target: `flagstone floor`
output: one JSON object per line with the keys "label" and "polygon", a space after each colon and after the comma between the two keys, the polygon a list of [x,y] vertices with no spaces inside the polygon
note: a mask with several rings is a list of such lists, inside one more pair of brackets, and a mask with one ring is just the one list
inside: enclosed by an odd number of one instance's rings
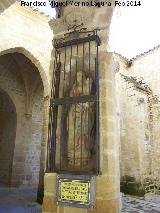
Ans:
{"label": "flagstone floor", "polygon": [[40,205],[35,202],[36,200],[36,191],[35,189],[31,189],[19,188],[21,189],[15,188],[0,188],[0,213],[41,213],[41,205]]}
{"label": "flagstone floor", "polygon": [[151,199],[151,197],[141,198],[134,197],[123,195],[122,198],[122,209],[121,213],[160,213],[160,196],[157,196],[153,198],[155,199]]}
{"label": "flagstone floor", "polygon": [[[0,213],[40,213],[42,212],[41,207],[41,205],[37,204],[36,201],[36,189],[14,188],[0,188]],[[122,198],[122,209],[121,213],[160,213],[160,196],[157,196],[151,199],[151,197],[141,198],[134,197],[125,195],[123,195]]]}

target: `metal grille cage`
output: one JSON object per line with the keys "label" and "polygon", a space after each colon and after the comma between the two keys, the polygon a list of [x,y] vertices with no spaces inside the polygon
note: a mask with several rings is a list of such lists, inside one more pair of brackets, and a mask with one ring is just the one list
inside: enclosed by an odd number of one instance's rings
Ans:
{"label": "metal grille cage", "polygon": [[49,126],[48,140],[47,157],[47,172],[68,173],[77,174],[98,174],[99,170],[99,90],[98,55],[98,47],[100,44],[100,40],[97,34],[97,30],[91,31],[86,31],[86,29],[79,30],[75,29],[71,32],[65,34],[63,38],[54,40],[55,56],[50,103]]}

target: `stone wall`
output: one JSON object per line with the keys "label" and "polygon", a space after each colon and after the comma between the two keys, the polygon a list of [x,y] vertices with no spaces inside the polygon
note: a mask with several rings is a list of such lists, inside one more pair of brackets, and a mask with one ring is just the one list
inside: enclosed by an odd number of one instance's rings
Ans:
{"label": "stone wall", "polygon": [[[3,153],[6,157],[11,152],[11,158],[10,167],[12,167],[12,174],[10,174],[10,178],[9,182],[13,185],[37,185],[39,178],[40,159],[41,149],[41,139],[43,120],[42,114],[43,98],[43,86],[38,72],[29,62],[23,55],[15,53],[11,54],[7,54],[0,57],[0,88],[8,94],[11,98],[15,106],[15,111],[17,115],[17,124],[15,123],[10,127],[5,126],[5,122],[1,123],[3,126],[4,131],[2,132],[4,137],[2,139],[1,149]],[[11,119],[11,115],[7,111],[7,107],[3,107],[6,111],[6,116],[4,120]],[[11,141],[10,137],[14,134],[16,129],[16,135]],[[7,101],[4,101],[5,105],[9,105]],[[7,161],[4,165],[5,168],[7,168]],[[32,81],[30,81],[30,75],[32,75]],[[27,96],[32,97],[32,99],[27,98]],[[0,104],[2,108],[3,102],[1,102]],[[4,144],[8,144],[8,147],[4,146]],[[34,86],[38,83],[38,87]],[[30,90],[26,90],[26,88],[30,88]],[[13,123],[7,122],[11,125]],[[3,116],[5,115],[3,112]],[[23,69],[28,68],[25,70]]]}
{"label": "stone wall", "polygon": [[9,185],[10,185],[11,181],[12,168],[13,154],[15,142],[16,127],[17,121],[16,123],[17,117],[15,107],[9,96],[1,90],[0,91],[0,185],[4,186]]}
{"label": "stone wall", "polygon": [[30,136],[30,142],[28,146],[26,151],[25,164],[24,172],[26,175],[26,177],[28,172],[29,174],[27,179],[28,179],[27,185],[28,183],[32,185],[34,184],[38,185],[39,179],[40,164],[41,148],[42,133],[43,119],[43,88],[41,83],[41,88],[39,87],[35,95],[32,111],[31,123]]}
{"label": "stone wall", "polygon": [[[23,59],[14,57],[10,61],[6,61],[5,67],[0,67],[0,88],[4,90],[10,97],[16,107],[17,117],[17,124],[12,176],[12,185],[38,185],[39,175],[40,179],[39,187],[43,188],[43,176],[45,164],[45,153],[47,137],[48,112],[48,97],[50,93],[50,80],[49,73],[53,68],[51,61],[52,40],[53,38],[52,32],[49,26],[48,22],[50,18],[30,7],[21,7],[19,1],[12,0],[6,1],[1,0],[0,5],[0,55],[4,56],[9,53],[20,53],[31,61],[37,69],[36,74],[34,74],[35,68],[33,70],[28,67],[26,63],[19,63]],[[1,58],[2,63],[5,58]]]}
{"label": "stone wall", "polygon": [[159,61],[160,51],[158,48],[134,59],[130,62],[118,55],[115,56],[120,66],[120,70],[116,77],[119,87],[118,94],[120,98],[121,135],[121,183],[122,191],[128,193],[132,193],[140,195],[151,192],[154,193],[159,193],[159,152],[159,143],[160,139],[159,134],[160,127],[159,122],[159,110],[160,106],[159,99],[160,92],[159,87],[160,74],[159,73],[160,62]]}
{"label": "stone wall", "polygon": [[[44,88],[44,92],[45,96],[49,95],[50,91],[49,84],[49,71],[53,69],[50,63],[51,59],[52,43],[53,35],[50,29],[48,22],[50,18],[46,16],[41,14],[40,12],[36,11],[29,7],[21,7],[18,1],[13,4],[1,13],[0,14],[0,51],[0,55],[13,52],[18,52],[23,54],[31,60],[35,65],[38,69],[43,82]],[[5,4],[7,5],[8,0]]]}

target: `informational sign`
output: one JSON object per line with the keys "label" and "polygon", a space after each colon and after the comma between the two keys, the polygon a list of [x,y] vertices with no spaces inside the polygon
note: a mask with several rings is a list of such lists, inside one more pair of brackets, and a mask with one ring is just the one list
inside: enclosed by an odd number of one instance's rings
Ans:
{"label": "informational sign", "polygon": [[70,182],[70,181],[65,180],[61,182],[61,200],[65,200],[81,202],[84,204],[87,203],[89,203],[89,188],[90,184],[85,182],[76,181],[74,180]]}
{"label": "informational sign", "polygon": [[95,178],[90,176],[74,175],[58,175],[57,178],[57,203],[60,205],[64,205],[77,207],[86,208],[94,208],[95,204]]}

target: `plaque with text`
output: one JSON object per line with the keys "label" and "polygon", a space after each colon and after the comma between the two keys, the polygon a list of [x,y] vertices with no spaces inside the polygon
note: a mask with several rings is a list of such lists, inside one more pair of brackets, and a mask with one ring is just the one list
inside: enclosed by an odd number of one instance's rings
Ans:
{"label": "plaque with text", "polygon": [[95,206],[95,177],[91,176],[81,175],[57,175],[57,204],[61,205],[77,207],[82,208],[94,208]]}

